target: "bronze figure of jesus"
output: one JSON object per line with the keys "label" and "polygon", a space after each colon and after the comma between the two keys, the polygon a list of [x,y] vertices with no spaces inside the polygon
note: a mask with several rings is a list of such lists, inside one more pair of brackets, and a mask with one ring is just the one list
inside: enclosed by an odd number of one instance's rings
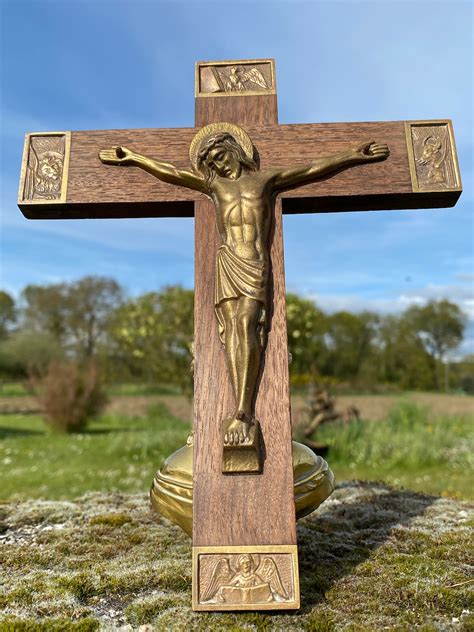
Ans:
{"label": "bronze figure of jesus", "polygon": [[[104,164],[139,167],[165,182],[199,191],[212,199],[215,208],[217,226],[223,242],[216,255],[215,308],[220,338],[223,343],[235,400],[235,409],[232,416],[222,422],[223,448],[245,452],[252,448],[258,453],[258,423],[254,416],[254,404],[258,379],[266,340],[269,293],[269,239],[272,223],[274,197],[282,191],[304,185],[335,174],[339,171],[359,164],[384,160],[390,155],[387,145],[371,141],[362,143],[357,147],[334,155],[318,158],[309,164],[281,169],[272,168],[260,170],[250,138],[243,129],[229,123],[215,123],[201,129],[192,142],[190,152],[193,170],[182,170],[169,163],[158,161],[136,153],[124,146],[100,151],[100,158]],[[225,471],[258,471],[259,467],[231,465]]]}

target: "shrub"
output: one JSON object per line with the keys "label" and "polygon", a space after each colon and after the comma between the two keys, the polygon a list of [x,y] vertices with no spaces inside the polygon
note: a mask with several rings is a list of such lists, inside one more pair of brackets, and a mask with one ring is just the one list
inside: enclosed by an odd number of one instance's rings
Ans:
{"label": "shrub", "polygon": [[101,384],[96,366],[92,363],[84,367],[72,361],[52,361],[44,377],[31,377],[35,392],[44,413],[46,423],[56,431],[66,433],[79,432],[85,428],[89,419],[99,414],[107,402],[107,398]]}

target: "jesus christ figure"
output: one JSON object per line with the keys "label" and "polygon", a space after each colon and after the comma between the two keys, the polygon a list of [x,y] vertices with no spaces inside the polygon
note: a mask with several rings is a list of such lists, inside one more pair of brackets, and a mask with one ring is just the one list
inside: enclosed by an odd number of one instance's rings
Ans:
{"label": "jesus christ figure", "polygon": [[121,146],[99,152],[100,158],[105,164],[137,166],[165,182],[199,191],[211,198],[215,208],[217,225],[222,241],[216,257],[215,306],[220,338],[224,346],[236,404],[233,416],[223,422],[223,447],[244,447],[254,444],[256,437],[256,421],[254,417],[254,402],[266,335],[266,315],[268,311],[269,237],[272,224],[274,198],[277,193],[313,182],[355,165],[382,160],[389,156],[388,146],[370,141],[337,154],[316,159],[309,164],[282,169],[259,170],[251,141],[243,129],[228,123],[219,123],[206,126],[198,132],[191,146],[190,155],[194,167],[192,171],[179,169],[171,164],[151,159]]}

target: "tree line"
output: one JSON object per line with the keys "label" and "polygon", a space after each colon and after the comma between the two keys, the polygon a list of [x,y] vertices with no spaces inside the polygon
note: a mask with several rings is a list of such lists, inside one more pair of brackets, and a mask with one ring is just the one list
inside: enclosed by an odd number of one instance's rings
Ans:
{"label": "tree line", "polygon": [[[194,292],[176,285],[130,298],[114,279],[90,275],[75,282],[44,285],[27,285],[16,302],[7,292],[0,291],[0,378],[5,379],[20,379],[32,372],[41,373],[54,361],[67,358],[82,364],[94,361],[107,381],[138,381],[171,385],[185,392],[193,388],[191,376]],[[370,311],[325,313],[312,301],[294,294],[287,294],[288,342],[291,355],[290,374],[293,385],[300,386],[315,381],[364,389],[387,388],[434,390],[462,389],[473,392],[472,357],[462,362],[448,362],[447,354],[458,346],[463,339],[466,317],[457,305],[445,299],[411,307],[399,314],[383,315]]]}

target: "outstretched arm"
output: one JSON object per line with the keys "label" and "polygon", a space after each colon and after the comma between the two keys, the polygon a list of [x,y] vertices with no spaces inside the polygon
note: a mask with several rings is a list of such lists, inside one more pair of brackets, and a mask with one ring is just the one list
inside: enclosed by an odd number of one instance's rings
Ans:
{"label": "outstretched arm", "polygon": [[169,163],[157,161],[137,153],[123,146],[99,151],[99,159],[105,164],[121,166],[133,166],[138,167],[146,171],[155,177],[170,184],[181,186],[202,192],[208,193],[204,178],[197,173],[185,170],[181,170]]}
{"label": "outstretched arm", "polygon": [[389,150],[387,144],[378,144],[373,141],[369,141],[362,144],[356,148],[334,155],[317,159],[309,165],[287,169],[282,171],[276,172],[274,178],[274,189],[277,191],[292,187],[305,185],[341,170],[359,164],[383,160],[389,156]]}

